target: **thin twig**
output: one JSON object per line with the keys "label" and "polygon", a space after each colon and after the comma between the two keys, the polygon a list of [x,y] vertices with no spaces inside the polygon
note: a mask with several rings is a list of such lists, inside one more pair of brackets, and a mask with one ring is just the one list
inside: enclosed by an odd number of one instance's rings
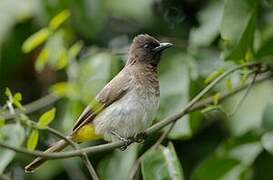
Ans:
{"label": "thin twig", "polygon": [[64,135],[58,131],[54,129],[47,126],[44,128],[40,128],[36,123],[32,121],[27,121],[31,123],[30,124],[26,123],[23,120],[23,124],[27,125],[33,128],[40,130],[46,130],[60,138],[68,142],[75,150],[79,150],[81,151],[81,155],[80,156],[86,166],[88,170],[90,175],[91,175],[92,179],[97,180],[99,180],[98,176],[93,166],[89,160],[87,154],[81,150],[77,144],[69,138]]}
{"label": "thin twig", "polygon": [[[22,153],[34,156],[38,156],[45,157],[49,159],[58,159],[75,157],[80,155],[82,151],[88,154],[92,154],[100,152],[108,151],[122,146],[125,145],[123,141],[119,141],[117,142],[109,143],[102,145],[100,145],[84,148],[80,150],[76,150],[63,152],[50,153],[46,153],[42,151],[28,151],[26,148],[18,147],[11,146],[4,143],[0,143],[0,146],[6,148]],[[150,128],[148,128],[146,132],[147,132],[149,136],[151,134],[174,121],[178,120],[179,119],[186,113],[187,113],[198,110],[208,105],[207,103],[211,103],[213,102],[212,98],[208,98],[210,99],[205,99],[204,101],[196,102],[196,104],[192,104],[185,106],[187,107],[186,111],[185,109],[179,113],[178,113],[167,118],[156,124]],[[238,67],[234,68],[227,72],[231,73],[235,71],[244,67],[248,67],[257,65],[257,63],[253,63],[253,64],[242,65]],[[219,102],[242,90],[246,88],[240,88],[233,92],[221,97],[219,100]],[[271,75],[261,79],[254,84],[261,82],[271,78],[272,77]],[[194,98],[195,100],[200,98],[201,95],[200,94]],[[209,84],[206,89],[209,87],[211,88],[213,85]],[[221,76],[219,76],[216,80],[220,77]]]}
{"label": "thin twig", "polygon": [[[144,152],[142,155],[138,157],[138,158],[135,162],[129,173],[128,180],[132,180],[136,179],[135,177],[139,170],[139,166],[142,161],[144,157],[144,153],[145,154]],[[148,151],[155,149],[160,145],[165,138],[170,132],[174,126],[175,124],[175,122],[172,122],[170,126],[165,132],[164,130],[164,132],[152,147],[147,150]]]}
{"label": "thin twig", "polygon": [[219,76],[212,82],[208,85],[198,94],[190,101],[182,111],[170,117],[164,119],[154,125],[146,130],[145,132],[148,134],[151,134],[155,132],[169,124],[176,121],[185,115],[186,112],[199,100],[210,90],[219,82],[230,74],[240,69],[247,67],[251,67],[259,65],[261,63],[247,63],[249,64],[244,64],[233,68],[225,72]]}
{"label": "thin twig", "polygon": [[255,73],[251,82],[251,84],[250,82],[246,90],[246,91],[242,97],[236,105],[231,113],[227,114],[228,117],[230,117],[234,115],[239,109],[244,101],[248,95],[251,89],[251,88],[255,82],[256,78],[258,74],[259,73]]}
{"label": "thin twig", "polygon": [[[147,151],[152,150],[157,148],[167,136],[173,128],[176,122],[177,121],[173,121],[166,131],[164,131],[164,132],[152,147],[147,150]],[[129,178],[127,179],[131,180],[135,179],[135,177],[137,173],[139,170],[139,166],[144,157],[144,153],[135,161],[134,165],[131,169],[129,174]],[[257,78],[258,73],[255,73],[252,82],[247,86],[244,87],[247,88],[246,93],[247,95],[250,88],[255,82],[256,76]],[[227,74],[223,74],[222,78],[220,78],[218,79],[219,81],[226,77],[229,73],[225,73]],[[210,98],[208,102],[207,103],[211,104],[213,102],[213,98]],[[188,113],[186,109],[185,112],[181,117],[187,113]],[[199,93],[200,94],[204,91],[205,91],[205,89]],[[228,96],[228,94],[227,94],[222,97],[224,97]],[[243,101],[246,96],[246,95],[245,96],[242,100]],[[241,90],[241,88],[238,88],[238,90]],[[225,98],[221,98],[223,102],[223,100]],[[189,104],[194,100],[195,99],[193,99]],[[192,107],[189,107],[189,111],[191,108]],[[217,83],[216,79],[215,82]],[[194,104],[193,105],[194,107]]]}
{"label": "thin twig", "polygon": [[[60,99],[62,98],[57,96],[50,94],[43,97],[28,104],[24,105],[24,108],[27,110],[23,113],[31,113],[43,108],[49,105],[54,103]],[[3,112],[5,113],[1,114],[2,118],[7,120],[8,119],[14,118],[16,115],[9,112]],[[15,113],[19,113],[22,111],[16,108]]]}
{"label": "thin twig", "polygon": [[[41,130],[46,130],[50,132],[60,138],[66,141],[76,150],[80,150],[81,154],[80,156],[87,168],[91,176],[94,180],[99,180],[98,176],[96,173],[94,168],[88,158],[87,154],[84,152],[82,152],[78,145],[69,138],[64,135],[58,131],[54,129],[49,127],[41,128],[36,123],[32,121],[28,121],[28,123],[21,121],[24,124],[33,128]],[[30,113],[49,105],[55,102],[61,98],[51,94],[48,95],[43,97],[35,101],[24,106],[26,110],[26,113]],[[8,102],[8,105],[10,113],[4,113],[2,116],[5,118],[3,119],[15,118],[21,110],[17,109],[15,111],[11,103],[12,102]]]}

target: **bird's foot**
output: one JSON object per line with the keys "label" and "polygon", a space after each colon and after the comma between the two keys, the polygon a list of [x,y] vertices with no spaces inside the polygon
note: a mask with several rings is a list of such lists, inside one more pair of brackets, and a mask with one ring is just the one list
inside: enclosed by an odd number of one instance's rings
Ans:
{"label": "bird's foot", "polygon": [[121,147],[119,148],[123,151],[126,150],[128,146],[132,143],[132,138],[125,138],[121,136],[117,133],[114,131],[112,131],[110,132],[125,144]]}
{"label": "bird's foot", "polygon": [[140,143],[142,143],[147,137],[148,136],[146,132],[141,132],[137,134],[133,137],[133,138],[135,142]]}

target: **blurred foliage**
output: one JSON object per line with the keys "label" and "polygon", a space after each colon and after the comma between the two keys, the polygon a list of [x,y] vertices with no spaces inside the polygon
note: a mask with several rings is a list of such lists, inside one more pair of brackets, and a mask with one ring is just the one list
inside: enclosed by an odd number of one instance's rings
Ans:
{"label": "blurred foliage", "polygon": [[[161,94],[160,108],[156,121],[178,112],[207,84],[231,67],[253,61],[272,62],[273,50],[273,0],[267,0],[140,0],[136,1],[120,0],[59,0],[0,0],[0,141],[15,146],[24,146],[31,150],[44,149],[56,140],[51,134],[37,129],[43,129],[49,125],[67,134],[85,106],[90,103],[99,90],[122,68],[127,58],[127,51],[133,36],[142,33],[147,33],[163,41],[171,41],[176,47],[169,50],[163,57],[159,70]],[[230,92],[246,83],[251,81],[251,70],[243,69],[233,74],[214,88],[210,95],[213,96],[213,103],[201,111],[190,114],[178,121],[165,142],[158,149],[145,152],[150,145],[155,142],[155,137],[150,138],[143,144],[132,146],[124,152],[117,150],[105,153],[100,153],[90,157],[101,179],[126,179],[137,157],[144,153],[140,171],[137,177],[141,179],[185,179],[210,180],[223,179],[227,180],[242,179],[273,179],[272,169],[273,165],[273,113],[272,82],[266,82],[251,88],[247,97],[239,107],[236,107],[245,92],[240,92],[220,105],[219,99],[223,93]],[[0,148],[0,179],[5,176],[15,180],[24,179],[46,180],[53,179],[90,179],[81,161],[75,159],[52,161],[33,174],[25,174],[22,169],[31,158]],[[24,104],[34,101],[47,93],[51,93],[64,98],[56,103],[29,115],[25,114]],[[14,113],[14,107],[22,110],[13,120],[3,120],[3,111]],[[35,129],[30,120],[37,122]],[[95,144],[91,143],[82,146]]]}

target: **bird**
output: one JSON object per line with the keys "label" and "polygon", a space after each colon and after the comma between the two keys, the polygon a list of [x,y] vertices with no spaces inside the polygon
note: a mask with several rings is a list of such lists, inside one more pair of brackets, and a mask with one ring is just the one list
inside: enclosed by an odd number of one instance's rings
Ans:
{"label": "bird", "polygon": [[[161,42],[155,38],[147,34],[140,34],[135,37],[129,49],[129,55],[124,67],[97,95],[94,99],[83,111],[76,122],[68,138],[77,143],[92,141],[102,139],[113,142],[114,141],[121,140],[125,142],[129,142],[129,138],[135,137],[136,135],[140,134],[151,125],[157,113],[159,107],[160,93],[158,75],[158,68],[163,51],[168,48],[173,46],[173,44],[166,42]],[[44,163],[47,159],[43,157],[38,157],[25,167],[25,172],[32,172]],[[48,148],[45,152],[58,152],[63,150],[69,143],[63,139],[58,141]]]}

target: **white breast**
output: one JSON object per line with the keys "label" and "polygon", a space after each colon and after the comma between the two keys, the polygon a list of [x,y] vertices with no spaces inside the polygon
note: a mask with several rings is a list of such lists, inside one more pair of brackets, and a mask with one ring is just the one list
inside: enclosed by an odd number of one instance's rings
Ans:
{"label": "white breast", "polygon": [[93,122],[95,126],[96,133],[103,135],[105,140],[109,141],[113,141],[117,139],[116,137],[112,135],[111,130],[117,133],[123,137],[131,137],[144,130],[152,124],[152,120],[154,119],[158,109],[159,105],[159,96],[155,93],[149,92],[145,92],[146,90],[142,87],[135,87],[134,89],[130,89],[121,99],[115,102],[108,107],[104,110],[95,118]]}

